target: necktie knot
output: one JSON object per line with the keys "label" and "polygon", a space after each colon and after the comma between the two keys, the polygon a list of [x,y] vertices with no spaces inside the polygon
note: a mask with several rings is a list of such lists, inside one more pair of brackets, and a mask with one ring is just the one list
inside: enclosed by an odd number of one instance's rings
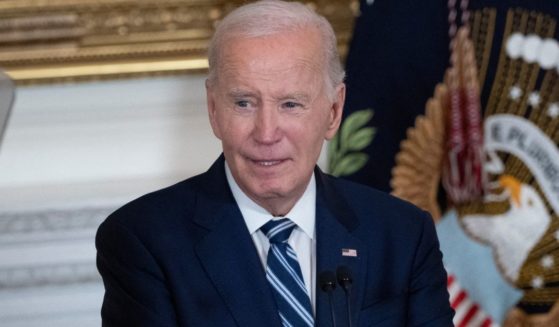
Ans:
{"label": "necktie knot", "polygon": [[284,243],[288,240],[291,233],[296,226],[294,222],[287,218],[283,218],[278,220],[271,220],[261,227],[262,232],[264,233],[272,244]]}

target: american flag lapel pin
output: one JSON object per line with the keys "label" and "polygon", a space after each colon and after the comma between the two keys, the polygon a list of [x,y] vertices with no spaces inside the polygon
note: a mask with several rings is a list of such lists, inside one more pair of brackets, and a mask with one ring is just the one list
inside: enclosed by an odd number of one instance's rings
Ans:
{"label": "american flag lapel pin", "polygon": [[342,256],[351,257],[357,257],[357,250],[355,249],[346,248],[342,248]]}

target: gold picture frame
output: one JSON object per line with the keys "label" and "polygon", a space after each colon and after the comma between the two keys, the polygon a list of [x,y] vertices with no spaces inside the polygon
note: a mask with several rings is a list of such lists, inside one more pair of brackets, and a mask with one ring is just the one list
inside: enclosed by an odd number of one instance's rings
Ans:
{"label": "gold picture frame", "polygon": [[[18,84],[29,84],[130,77],[203,72],[207,69],[206,51],[208,42],[218,21],[228,12],[246,1],[197,0],[2,0],[0,4],[0,66]],[[337,33],[341,54],[345,55],[353,26],[353,21],[358,9],[358,0],[313,0],[305,3],[328,18]]]}

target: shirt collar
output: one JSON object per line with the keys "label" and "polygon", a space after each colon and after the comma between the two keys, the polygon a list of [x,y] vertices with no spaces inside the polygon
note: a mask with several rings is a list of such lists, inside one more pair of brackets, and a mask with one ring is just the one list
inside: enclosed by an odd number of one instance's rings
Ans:
{"label": "shirt collar", "polygon": [[[233,177],[226,161],[225,166],[226,177],[236,202],[242,214],[249,231],[251,235],[256,232],[266,223],[274,217],[265,209],[256,203],[245,194],[240,188]],[[301,197],[286,216],[296,224],[310,239],[314,238],[315,219],[316,207],[316,183],[314,174],[313,174],[305,191]]]}

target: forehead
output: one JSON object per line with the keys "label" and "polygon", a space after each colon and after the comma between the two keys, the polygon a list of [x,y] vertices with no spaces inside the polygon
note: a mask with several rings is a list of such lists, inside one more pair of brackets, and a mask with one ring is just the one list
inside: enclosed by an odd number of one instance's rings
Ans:
{"label": "forehead", "polygon": [[231,37],[224,41],[221,50],[217,71],[220,79],[228,80],[253,78],[266,80],[270,79],[285,78],[289,76],[294,76],[306,78],[324,78],[324,55],[319,32],[316,28],[306,28],[292,31],[286,31],[270,35],[257,37]]}

